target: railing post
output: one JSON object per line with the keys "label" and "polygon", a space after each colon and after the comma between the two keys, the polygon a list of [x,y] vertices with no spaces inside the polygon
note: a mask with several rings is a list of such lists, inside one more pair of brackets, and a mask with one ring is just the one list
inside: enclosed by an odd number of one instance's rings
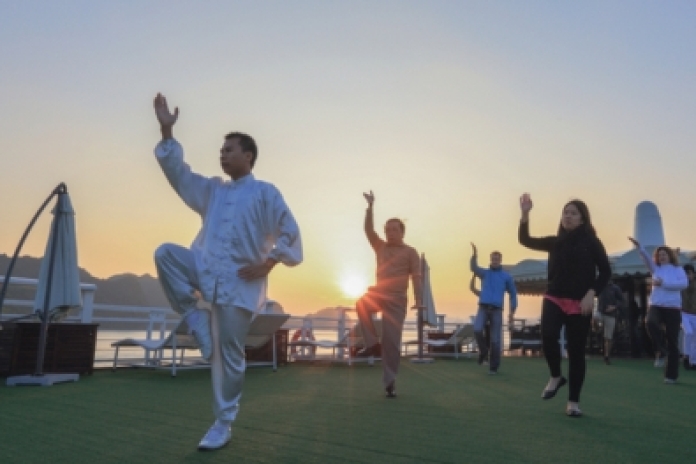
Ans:
{"label": "railing post", "polygon": [[[344,339],[346,328],[346,311],[344,308],[340,308],[340,315],[337,326],[337,339],[339,342]],[[345,351],[343,347],[338,347],[338,358],[342,360],[345,356]]]}
{"label": "railing post", "polygon": [[91,323],[93,318],[94,304],[94,295],[96,290],[96,286],[91,285],[89,286],[81,286],[82,301],[81,322],[84,323]]}
{"label": "railing post", "polygon": [[439,331],[441,333],[445,331],[445,315],[437,315],[437,321],[438,333]]}

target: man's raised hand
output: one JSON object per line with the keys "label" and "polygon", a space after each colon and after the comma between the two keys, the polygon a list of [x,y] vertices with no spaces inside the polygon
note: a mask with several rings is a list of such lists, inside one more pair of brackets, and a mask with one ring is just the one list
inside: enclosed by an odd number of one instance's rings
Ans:
{"label": "man's raised hand", "polygon": [[524,193],[520,198],[520,208],[523,214],[528,214],[531,210],[533,206],[533,205],[530,194],[526,193]]}
{"label": "man's raised hand", "polygon": [[370,193],[363,193],[364,196],[368,203],[368,206],[372,206],[374,202],[375,198],[375,197],[372,191],[368,192]]}
{"label": "man's raised hand", "polygon": [[169,110],[167,102],[166,97],[159,93],[158,93],[154,100],[154,105],[155,113],[159,123],[162,128],[170,128],[176,123],[179,113],[179,107],[175,108],[173,115]]}
{"label": "man's raised hand", "polygon": [[475,256],[477,256],[477,249],[474,243],[472,242],[471,241],[472,253]]}

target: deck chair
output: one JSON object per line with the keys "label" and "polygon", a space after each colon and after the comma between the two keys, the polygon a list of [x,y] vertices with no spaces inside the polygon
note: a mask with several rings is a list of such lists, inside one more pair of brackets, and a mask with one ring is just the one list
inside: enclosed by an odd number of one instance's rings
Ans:
{"label": "deck chair", "polygon": [[[348,356],[349,366],[353,362],[366,362],[370,365],[374,365],[374,361],[381,360],[381,356],[357,357],[353,353],[365,347],[363,332],[363,325],[358,321],[348,333]],[[382,319],[373,319],[373,323],[378,340],[378,343],[381,343],[382,325]]]}
{"label": "deck chair", "polygon": [[[475,342],[473,324],[464,324],[457,328],[447,340],[434,340],[424,339],[422,343],[426,346],[439,347],[454,347],[453,353],[436,353],[430,352],[427,356],[453,357],[457,359],[463,354],[467,357],[471,357],[471,349],[464,353],[462,353],[462,347],[470,346]],[[418,346],[418,340],[412,340],[407,342],[403,343],[403,355],[408,356],[408,346]]]}
{"label": "deck chair", "polygon": [[[538,353],[542,351],[541,325],[539,324],[528,325],[524,319],[515,319],[510,330],[510,339],[508,351],[519,350],[523,356],[527,351],[531,351],[533,353]],[[564,340],[559,340],[563,347]]]}
{"label": "deck chair", "polygon": [[[170,332],[166,334],[166,313],[162,311],[152,311],[150,315],[147,334],[145,339],[126,338],[115,342],[110,345],[115,348],[112,371],[115,371],[119,362],[119,356],[120,348],[142,348],[145,352],[143,363],[129,362],[125,365],[132,367],[140,367],[156,369],[170,369],[172,378],[176,376],[177,369],[192,369],[209,368],[209,363],[201,361],[194,361],[184,364],[186,350],[199,350],[199,347],[193,336],[188,333],[188,326],[182,317]],[[171,356],[165,356],[165,350],[171,350]],[[159,332],[159,338],[153,338],[154,332]],[[176,355],[179,349],[179,356]]]}
{"label": "deck chair", "polygon": [[[294,356],[294,361],[310,361],[323,360],[324,358],[316,356],[316,350],[320,348],[333,350],[329,360],[342,360],[346,351],[350,351],[350,339],[349,332],[346,331],[338,340],[325,340],[327,339],[314,340],[306,338],[302,338],[289,342],[288,346],[292,348],[303,349],[308,349],[304,355],[299,351]],[[348,359],[351,357],[349,353]]]}
{"label": "deck chair", "polygon": [[[344,334],[337,340],[306,340],[299,339],[288,344],[291,347],[304,347],[330,349],[332,350],[331,357],[327,358],[313,356],[308,360],[315,361],[327,360],[334,362],[345,362],[350,366],[355,362],[366,362],[371,365],[376,360],[382,359],[378,357],[356,357],[353,352],[358,349],[364,346],[362,328],[358,321],[352,328],[346,330]],[[375,320],[374,324],[378,334],[381,333],[381,320]],[[297,358],[298,362],[307,358]]]}
{"label": "deck chair", "polygon": [[277,358],[276,339],[275,334],[290,317],[290,314],[259,313],[253,319],[246,338],[245,345],[245,349],[254,349],[262,347],[271,339],[272,357],[272,361],[253,361],[247,362],[247,366],[272,366],[274,372],[277,371]]}

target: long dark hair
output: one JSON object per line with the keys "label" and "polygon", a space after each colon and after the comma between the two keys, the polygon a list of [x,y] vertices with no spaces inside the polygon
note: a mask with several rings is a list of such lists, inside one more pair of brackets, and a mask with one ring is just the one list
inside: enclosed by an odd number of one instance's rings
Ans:
{"label": "long dark hair", "polygon": [[[580,214],[583,222],[584,223],[577,227],[585,230],[585,231],[593,236],[596,236],[596,232],[592,224],[589,210],[586,204],[582,201],[578,199],[574,199],[565,204],[562,210],[562,213],[568,205],[573,205],[576,207]],[[557,237],[563,237],[570,232],[563,229],[562,218],[558,228]]]}
{"label": "long dark hair", "polygon": [[675,250],[665,245],[659,246],[654,250],[653,257],[653,261],[655,265],[660,266],[659,260],[658,259],[658,255],[659,251],[663,250],[668,254],[670,264],[677,266],[679,265],[678,258]]}

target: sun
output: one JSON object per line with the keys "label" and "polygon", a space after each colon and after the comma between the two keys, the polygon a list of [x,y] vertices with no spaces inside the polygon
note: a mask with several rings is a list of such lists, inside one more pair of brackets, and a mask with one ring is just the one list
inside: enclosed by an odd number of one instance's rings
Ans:
{"label": "sun", "polygon": [[340,284],[341,289],[346,296],[352,298],[356,298],[364,294],[367,289],[368,284],[367,279],[363,276],[356,274],[347,274],[342,277]]}

